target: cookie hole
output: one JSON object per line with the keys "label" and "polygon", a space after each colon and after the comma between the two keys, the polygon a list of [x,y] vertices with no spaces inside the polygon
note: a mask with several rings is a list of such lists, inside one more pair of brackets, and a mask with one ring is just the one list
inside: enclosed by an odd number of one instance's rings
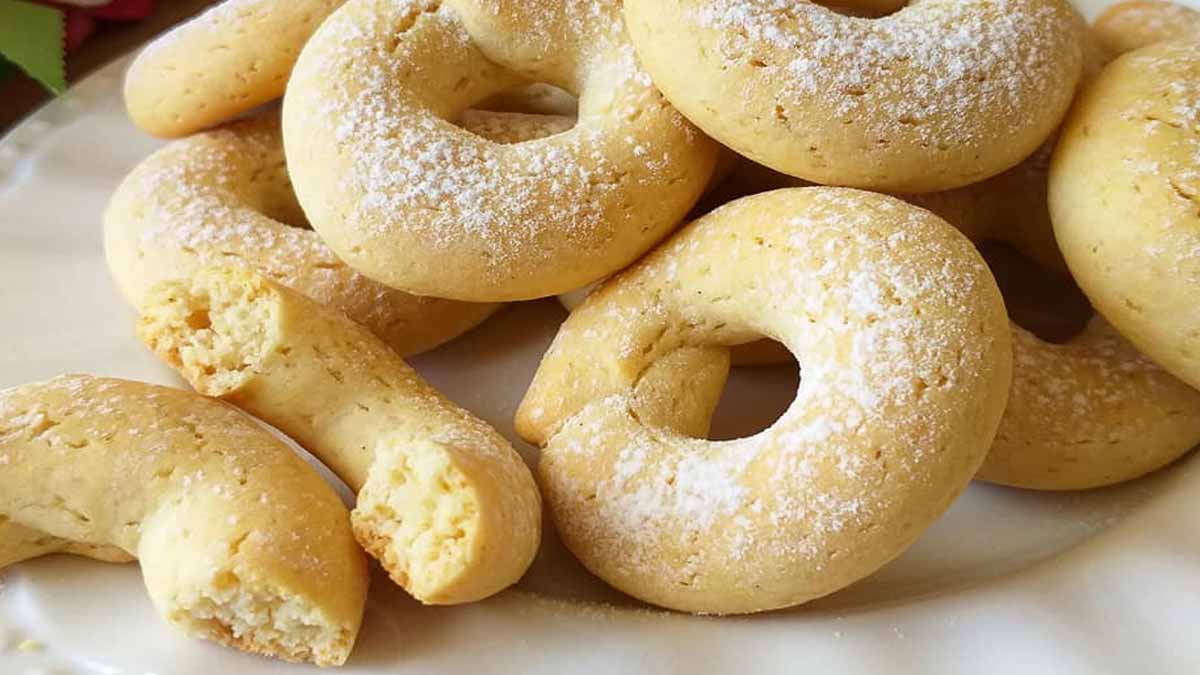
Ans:
{"label": "cookie hole", "polygon": [[266,150],[247,158],[257,166],[245,179],[245,186],[241,193],[246,205],[270,219],[287,226],[305,230],[312,230],[311,225],[297,198],[282,151],[278,149],[277,154]]}
{"label": "cookie hole", "polygon": [[550,137],[571,130],[575,125],[578,113],[578,99],[563,89],[547,83],[527,84],[497,93],[475,104],[461,114],[454,124],[476,135],[503,144],[510,144]]}
{"label": "cookie hole", "polygon": [[265,216],[279,223],[302,230],[311,230],[312,227],[297,198],[285,164],[279,164],[264,172],[264,176],[257,182],[252,199],[252,206]]}
{"label": "cookie hole", "polygon": [[899,11],[909,4],[908,0],[817,0],[816,4],[821,5],[841,15],[860,18],[876,19],[886,17]]}
{"label": "cookie hole", "polygon": [[1068,277],[1046,270],[1008,244],[997,242],[983,242],[978,248],[991,269],[1003,296],[1012,321],[1048,343],[1065,344],[1081,332],[1094,313],[1084,294]]}
{"label": "cookie hole", "polygon": [[716,441],[730,440],[752,436],[769,428],[787,411],[794,399],[800,383],[800,367],[793,357],[789,362],[776,365],[747,367],[741,366],[732,368],[713,417],[708,439]]}
{"label": "cookie hole", "polygon": [[578,98],[562,88],[546,83],[531,83],[511,88],[490,96],[474,105],[474,109],[498,112],[507,112],[574,117],[578,114]]}

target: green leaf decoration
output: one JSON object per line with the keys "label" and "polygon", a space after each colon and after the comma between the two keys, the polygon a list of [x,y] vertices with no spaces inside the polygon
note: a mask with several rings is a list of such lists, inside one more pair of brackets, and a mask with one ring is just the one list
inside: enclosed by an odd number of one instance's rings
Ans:
{"label": "green leaf decoration", "polygon": [[64,27],[62,14],[53,8],[19,0],[0,0],[0,55],[23,70],[52,92],[61,93],[66,90],[64,55]]}

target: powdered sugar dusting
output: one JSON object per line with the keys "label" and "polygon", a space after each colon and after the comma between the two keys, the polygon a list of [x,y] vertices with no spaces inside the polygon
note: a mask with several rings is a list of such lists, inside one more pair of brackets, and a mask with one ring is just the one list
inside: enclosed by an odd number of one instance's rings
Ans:
{"label": "powdered sugar dusting", "polygon": [[1139,28],[1161,39],[1165,36],[1181,37],[1186,34],[1181,31],[1200,27],[1200,13],[1188,6],[1166,1],[1162,2],[1129,2],[1121,3],[1120,12],[1126,19]]}
{"label": "powdered sugar dusting", "polygon": [[[605,227],[597,193],[610,192],[618,179],[604,157],[591,147],[598,139],[596,133],[584,129],[537,151],[492,146],[464,133],[428,110],[414,110],[403,92],[392,84],[400,79],[400,69],[414,67],[402,59],[358,59],[361,50],[370,49],[388,29],[393,15],[416,14],[419,21],[436,22],[457,51],[473,49],[469,35],[450,9],[435,2],[406,2],[398,9],[365,14],[371,21],[342,24],[339,58],[328,63],[331,74],[349,66],[351,73],[339,77],[354,83],[357,93],[348,86],[334,92],[320,116],[338,121],[334,137],[347,154],[359,158],[342,179],[343,189],[362,196],[351,220],[368,225],[367,238],[381,236],[397,225],[421,230],[435,250],[462,246],[464,239],[484,245],[499,262],[538,251],[537,241],[552,221],[555,227],[568,233]],[[418,212],[421,217],[396,220],[408,212]],[[544,185],[548,194],[537,198]]]}
{"label": "powdered sugar dusting", "polygon": [[[336,192],[346,196],[343,218],[348,237],[364,249],[404,242],[404,248],[419,248],[425,258],[476,251],[489,281],[512,278],[515,260],[529,270],[561,262],[565,250],[592,250],[642,231],[645,247],[669,224],[635,222],[630,192],[666,187],[696,169],[674,151],[693,137],[690,127],[664,105],[634,57],[633,50],[613,26],[620,26],[618,6],[610,2],[539,3],[511,9],[536,19],[539,11],[575,27],[580,39],[589,35],[605,46],[602,57],[590,62],[581,102],[579,122],[571,131],[531,142],[502,145],[468,134],[442,117],[457,114],[445,108],[460,88],[485,96],[518,80],[484,59],[451,4],[429,0],[377,1],[361,1],[334,15],[315,39],[325,49],[319,69],[330,90],[306,117],[304,124],[326,131],[338,155],[346,160]],[[631,120],[643,114],[648,128],[665,115],[677,124],[676,134],[648,134],[644,128],[628,132],[614,120]],[[434,41],[450,74],[433,74],[426,53],[416,44]],[[573,49],[565,38],[541,41],[551,50]],[[429,81],[407,85],[413,72],[431,73]]]}
{"label": "powdered sugar dusting", "polygon": [[1119,110],[1110,111],[1130,126],[1142,132],[1142,142],[1127,145],[1122,160],[1125,169],[1133,175],[1134,189],[1125,192],[1130,198],[1146,202],[1147,213],[1158,209],[1163,202],[1156,197],[1166,191],[1166,212],[1154,221],[1153,236],[1146,236],[1142,253],[1174,274],[1200,285],[1200,163],[1200,88],[1194,76],[1200,71],[1200,48],[1194,43],[1179,43],[1152,51],[1132,54],[1123,60],[1125,73],[1146,74],[1142,84],[1148,88],[1144,96],[1129,98]]}
{"label": "powdered sugar dusting", "polygon": [[[592,369],[610,368],[616,353],[623,368],[635,368],[637,354],[669,352],[674,342],[645,345],[644,322],[681,322],[690,328],[665,331],[684,343],[720,341],[723,335],[765,334],[787,342],[800,361],[803,375],[795,402],[773,427],[753,437],[720,443],[691,439],[637,422],[637,406],[627,394],[612,394],[579,410],[548,443],[541,468],[559,522],[567,522],[573,547],[604,558],[604,569],[623,579],[660,579],[663,586],[732,583],[747,591],[787,568],[823,587],[844,572],[830,561],[860,555],[846,546],[861,536],[898,545],[916,535],[919,516],[900,514],[925,498],[941,505],[970,478],[960,467],[982,458],[983,451],[972,414],[998,414],[993,378],[1002,377],[997,352],[998,296],[982,263],[964,239],[945,237],[945,225],[898,201],[870,199],[851,191],[822,191],[790,218],[775,212],[760,224],[753,198],[722,207],[724,227],[697,225],[640,265],[627,282],[631,289],[651,288],[664,305],[624,304],[612,289],[611,301],[586,305],[565,324],[545,363],[572,358],[574,377],[585,381]],[[615,310],[621,328],[591,334],[598,311],[609,326]],[[719,281],[727,268],[740,274],[736,290]],[[959,483],[946,482],[947,462],[957,465]],[[908,531],[889,531],[887,523],[906,518]],[[731,308],[740,305],[762,309],[748,315]],[[722,250],[723,262],[703,257],[713,250]],[[622,343],[619,334],[644,336]],[[628,317],[622,307],[645,311]]]}
{"label": "powdered sugar dusting", "polygon": [[[1161,431],[1164,424],[1186,424],[1200,441],[1200,395],[1161,369],[1097,316],[1082,335],[1063,345],[1049,345],[1027,331],[1014,326],[1014,380],[1010,403],[998,435],[997,443],[1018,443],[1046,454],[1061,453],[1064,446],[1085,444],[1106,445],[1127,453],[1140,445],[1138,435]],[[1157,408],[1160,415],[1146,417],[1135,413],[1144,407]],[[1187,450],[1195,443],[1185,443],[1178,450]]]}
{"label": "powdered sugar dusting", "polygon": [[[110,229],[124,234],[110,237],[110,246],[128,247],[133,258],[114,271],[126,287],[136,287],[139,296],[166,274],[171,278],[190,275],[205,266],[219,264],[243,264],[322,303],[335,307],[389,339],[407,323],[431,312],[451,309],[452,301],[413,296],[386,287],[352,270],[333,254],[315,232],[284,223],[303,219],[287,174],[277,116],[270,114],[223,129],[209,132],[172,144],[140,165],[121,188],[109,213]],[[484,316],[482,307],[475,315]]]}
{"label": "powdered sugar dusting", "polygon": [[1116,55],[1157,42],[1174,39],[1194,38],[1200,31],[1200,13],[1191,7],[1167,1],[1149,0],[1130,0],[1115,4],[1099,17],[1094,28],[1106,47]]}
{"label": "powdered sugar dusting", "polygon": [[777,115],[787,117],[812,104],[814,96],[843,123],[862,125],[866,133],[885,142],[901,131],[915,136],[921,143],[935,146],[979,144],[997,132],[991,120],[1021,121],[1031,108],[1060,96],[1062,58],[1082,59],[1077,45],[1064,44],[1063,35],[1070,35],[1063,13],[1047,3],[1024,0],[926,0],[912,3],[894,15],[874,20],[844,16],[812,2],[789,0],[707,0],[689,14],[697,26],[721,32],[722,55],[730,62],[750,62],[783,83],[777,95]]}
{"label": "powdered sugar dusting", "polygon": [[1080,334],[1064,344],[1050,344],[1014,325],[1013,330],[1014,377],[1010,397],[995,441],[980,475],[985,479],[1008,484],[1045,488],[1088,488],[1135,478],[1181,456],[1200,442],[1200,393],[1155,365],[1097,315]]}
{"label": "powdered sugar dusting", "polygon": [[[281,546],[266,545],[302,573],[326,578],[338,571],[329,568],[331,544],[339,535],[326,527],[336,515],[316,507],[311,514],[293,509],[295,503],[325,504],[327,509],[341,508],[335,495],[315,473],[309,481],[295,480],[296,474],[312,471],[283,444],[231,406],[184,391],[135,382],[65,374],[45,382],[0,390],[0,446],[11,460],[0,468],[0,480],[7,486],[0,510],[15,522],[32,527],[40,523],[76,523],[46,534],[94,544],[112,544],[126,551],[137,551],[143,523],[156,515],[154,509],[182,502],[208,503],[214,497],[234,511],[244,502],[249,516],[229,525],[223,534],[233,539],[251,536],[270,541],[285,534],[262,527],[262,523],[281,522],[304,533],[304,540]],[[263,479],[292,481],[288,503],[261,503],[259,497],[271,484]],[[348,528],[340,535],[349,538]]]}
{"label": "powdered sugar dusting", "polygon": [[[194,143],[174,149],[169,159],[148,163],[134,187],[138,199],[143,202],[146,226],[140,237],[146,245],[165,245],[192,253],[207,264],[256,252],[266,258],[264,267],[277,279],[294,285],[304,276],[312,263],[336,265],[337,261],[311,230],[288,226],[271,218],[255,207],[256,198],[247,195],[246,172],[237,169],[246,159],[268,153],[281,157],[281,145],[268,146],[262,135],[242,135],[227,130],[218,134],[234,143]],[[327,269],[317,275],[329,276],[333,272]]]}

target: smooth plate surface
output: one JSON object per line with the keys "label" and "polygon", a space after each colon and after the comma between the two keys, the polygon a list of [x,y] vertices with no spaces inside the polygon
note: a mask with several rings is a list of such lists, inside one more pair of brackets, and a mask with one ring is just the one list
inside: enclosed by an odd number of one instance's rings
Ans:
{"label": "smooth plate surface", "polygon": [[[710,619],[655,612],[621,596],[586,574],[549,534],[542,554],[520,587],[470,607],[422,608],[376,573],[364,629],[346,673],[790,672],[1009,673],[1200,673],[1200,508],[1200,461],[1193,456],[1154,476],[1125,486],[1080,494],[1046,495],[975,484],[910,551],[875,575],[838,594],[798,609],[748,618]],[[0,140],[0,387],[74,371],[181,385],[180,381],[146,352],[132,335],[133,316],[110,283],[102,256],[100,218],[109,193],[130,168],[159,144],[131,127],[120,106],[119,87],[123,62],[96,74]],[[0,673],[302,673],[316,670],[257,658],[178,636],[157,619],[144,592],[136,565],[118,566],[54,555],[0,571]],[[413,362],[417,368],[455,400],[490,421],[512,438],[512,413],[563,313],[554,301],[511,306],[475,332]],[[762,428],[789,403],[797,381],[794,367],[741,371],[732,378],[713,431],[723,438]],[[536,451],[519,443],[529,460]]]}

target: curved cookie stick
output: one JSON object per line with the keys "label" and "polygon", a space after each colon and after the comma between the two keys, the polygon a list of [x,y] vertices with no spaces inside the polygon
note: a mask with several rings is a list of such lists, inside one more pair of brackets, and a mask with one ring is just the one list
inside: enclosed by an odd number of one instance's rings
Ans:
{"label": "curved cookie stick", "polygon": [[300,50],[322,21],[345,0],[227,0],[155,40],[141,52],[127,73],[124,93],[127,112],[136,125],[152,135],[163,137],[181,137],[229,119],[282,96]]}
{"label": "curved cookie stick", "polygon": [[1200,393],[1156,366],[1097,315],[1082,332],[1064,344],[1048,343],[1013,323],[1013,384],[996,438],[977,477],[985,481],[1030,489],[1053,490],[1087,489],[1119,483],[1145,475],[1179,458],[1200,443]]}
{"label": "curved cookie stick", "polygon": [[540,542],[541,502],[529,469],[501,434],[441,396],[374,335],[351,320],[253,272],[236,268],[213,268],[187,281],[165,282],[150,292],[138,331],[143,340],[201,392],[228,400],[284,431],[328,465],[359,495],[351,516],[355,534],[369,553],[379,559],[394,581],[427,604],[450,604],[482,599],[517,581],[531,562]]}
{"label": "curved cookie stick", "polygon": [[71,375],[0,391],[0,567],[43,554],[65,551],[115,563],[139,559],[150,598],[161,617],[186,633],[251,652],[322,665],[339,665],[348,657],[360,625],[368,584],[365,560],[352,535],[346,510],[330,487],[285,445],[232,407],[188,392],[135,382]]}

